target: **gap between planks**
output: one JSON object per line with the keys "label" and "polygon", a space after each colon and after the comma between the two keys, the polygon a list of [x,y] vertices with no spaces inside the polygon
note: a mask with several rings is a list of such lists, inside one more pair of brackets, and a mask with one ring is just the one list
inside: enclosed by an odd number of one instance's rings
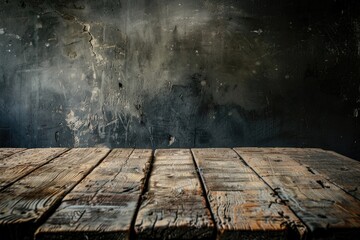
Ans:
{"label": "gap between planks", "polygon": [[[132,231],[130,240],[135,236],[135,221],[141,206],[140,205],[141,199],[146,198],[146,193],[149,189],[149,185],[150,183],[149,179],[151,178],[151,171],[148,171],[145,180],[145,184],[143,189],[140,195],[141,195],[138,201],[134,216],[132,217],[131,226],[130,230]],[[201,167],[197,165],[195,158],[192,153],[193,164],[197,173],[201,187],[204,193],[207,193],[209,190],[209,186],[207,186],[202,174],[201,173]],[[238,157],[241,157],[238,160],[242,162],[248,166],[254,174],[255,173],[270,189],[274,190],[278,197],[281,198],[281,197],[276,190],[273,185],[268,184],[268,182],[253,168],[249,165],[239,153],[235,151]],[[69,193],[84,179],[96,169],[110,153],[110,152],[99,161],[97,165],[85,175],[84,175],[82,179],[77,182],[68,192]],[[215,220],[213,210],[210,205],[208,197],[205,197],[206,205],[210,212],[212,220]],[[42,223],[48,216],[55,212],[55,205],[53,205],[52,210],[49,210],[48,214],[42,219]],[[152,170],[154,163],[154,152],[151,153],[152,157],[150,161],[150,170]],[[290,207],[291,211],[296,214],[297,212]],[[61,198],[57,205],[60,206]],[[34,169],[31,173],[37,170],[38,169]],[[287,200],[281,199],[285,202]],[[177,165],[180,167],[182,164]],[[40,168],[47,163],[39,167]],[[298,218],[301,220],[301,217]]]}
{"label": "gap between planks", "polygon": [[[316,239],[353,239],[360,234],[360,202],[355,198],[327,180],[321,174],[311,171],[305,166],[291,158],[283,148],[234,148],[239,155],[280,197],[306,225],[309,231],[309,237]],[[294,149],[286,149],[292,153]]]}
{"label": "gap between planks", "polygon": [[210,212],[206,205],[206,202],[191,154],[189,149],[160,149],[155,151],[154,157],[153,168],[149,180],[149,188],[143,196],[139,211],[136,218],[135,227],[136,236],[140,239],[212,239],[215,227]]}
{"label": "gap between planks", "polygon": [[37,149],[26,149],[22,151],[16,152],[5,158],[0,161],[0,192],[39,168],[47,164],[70,150],[65,148],[39,148]]}
{"label": "gap between planks", "polygon": [[[53,212],[59,205],[63,197],[68,193],[108,155],[110,151],[109,149],[71,149],[70,151],[39,168],[35,170],[0,193],[0,231],[5,240],[13,240],[32,239],[35,231]],[[78,167],[74,168],[77,163]]]}
{"label": "gap between planks", "polygon": [[138,200],[134,215],[130,225],[131,226],[130,228],[129,239],[137,239],[137,236],[135,230],[136,219],[140,209],[141,203],[145,194],[149,189],[149,181],[151,173],[153,169],[155,151],[153,149],[151,152],[151,156],[150,160],[149,165],[146,172],[145,179],[142,191],[141,190],[140,196]]}
{"label": "gap between planks", "polygon": [[[284,152],[290,157],[294,160],[307,167],[311,173],[312,170],[314,174],[320,174],[329,181],[337,186],[343,190],[350,195],[360,200],[360,164],[359,162],[339,154],[332,151],[325,151],[317,149],[306,149],[302,151],[298,149],[285,149]],[[271,150],[269,148],[268,154],[271,154]]]}
{"label": "gap between planks", "polygon": [[37,230],[36,239],[82,239],[87,236],[93,239],[111,239],[132,239],[131,232],[131,226],[135,217],[138,204],[147,178],[149,165],[152,158],[152,150],[130,149],[114,149],[110,154],[65,197],[60,206],[50,218]]}
{"label": "gap between planks", "polygon": [[217,226],[217,239],[278,239],[299,239],[304,238],[305,227],[302,223],[296,216],[283,202],[279,202],[271,188],[264,183],[258,175],[241,160],[235,151],[229,148],[219,148],[215,149],[192,149],[192,151],[197,168],[206,189],[206,195]]}

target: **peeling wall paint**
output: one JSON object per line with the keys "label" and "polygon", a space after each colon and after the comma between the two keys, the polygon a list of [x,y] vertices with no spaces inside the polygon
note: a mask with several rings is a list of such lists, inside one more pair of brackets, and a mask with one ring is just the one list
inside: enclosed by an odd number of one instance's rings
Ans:
{"label": "peeling wall paint", "polygon": [[120,147],[196,147],[273,146],[318,147],[331,149],[360,160],[359,138],[360,84],[359,60],[360,32],[359,3],[352,1],[243,0],[216,0],[115,0],[99,1],[35,0],[0,1],[0,146],[37,147],[72,146],[80,147],[97,146]]}

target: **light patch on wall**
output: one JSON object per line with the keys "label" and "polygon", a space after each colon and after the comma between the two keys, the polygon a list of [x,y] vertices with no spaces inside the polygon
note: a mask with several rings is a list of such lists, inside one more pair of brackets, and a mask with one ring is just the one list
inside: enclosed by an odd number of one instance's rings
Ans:
{"label": "light patch on wall", "polygon": [[[188,68],[185,63],[181,65],[183,54],[190,47],[182,43],[183,39],[187,41],[193,35],[197,33],[213,19],[208,10],[200,7],[199,3],[187,3],[180,6],[175,2],[167,2],[162,5],[156,6],[160,9],[156,15],[145,15],[143,9],[135,9],[130,12],[130,16],[127,22],[126,32],[130,48],[126,57],[128,62],[129,60],[126,79],[131,84],[139,84],[146,93],[151,96],[156,96],[162,91],[170,85],[179,84],[184,84],[184,79],[180,72],[186,72]],[[172,75],[173,71],[171,64],[176,64],[176,75]],[[194,55],[196,57],[196,49],[193,49]]]}
{"label": "light patch on wall", "polygon": [[169,138],[169,142],[168,146],[169,146],[173,145],[176,139],[174,136],[170,136]]}

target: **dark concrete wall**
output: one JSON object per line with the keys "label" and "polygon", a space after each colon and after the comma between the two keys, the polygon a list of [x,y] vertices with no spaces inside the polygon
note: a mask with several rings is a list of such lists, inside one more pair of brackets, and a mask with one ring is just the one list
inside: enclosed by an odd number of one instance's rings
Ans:
{"label": "dark concrete wall", "polygon": [[308,0],[138,0],[48,1],[44,0],[20,1],[0,0],[0,146],[37,147],[63,146],[160,147],[282,146],[317,147],[334,150],[360,160],[360,60],[360,21],[358,1]]}

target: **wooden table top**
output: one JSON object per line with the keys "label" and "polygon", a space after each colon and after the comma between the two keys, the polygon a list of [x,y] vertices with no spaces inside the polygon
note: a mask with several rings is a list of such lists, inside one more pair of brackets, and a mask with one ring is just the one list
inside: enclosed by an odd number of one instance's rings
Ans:
{"label": "wooden table top", "polygon": [[1,148],[0,153],[0,240],[25,239],[199,239],[358,239],[360,235],[360,162],[348,158],[333,152],[319,149],[281,148],[160,149],[155,151],[147,149],[62,148],[27,149]]}

